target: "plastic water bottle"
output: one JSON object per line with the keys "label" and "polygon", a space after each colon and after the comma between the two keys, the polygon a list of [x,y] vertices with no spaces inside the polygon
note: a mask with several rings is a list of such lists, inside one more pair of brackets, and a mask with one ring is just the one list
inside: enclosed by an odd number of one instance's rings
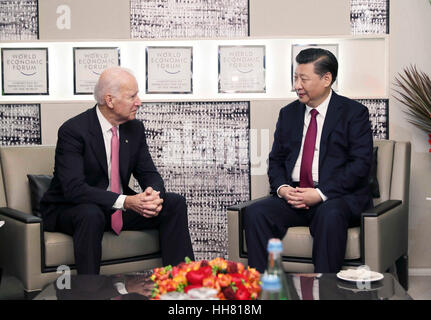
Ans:
{"label": "plastic water bottle", "polygon": [[261,292],[260,299],[263,300],[283,300],[281,294],[281,290],[282,288],[280,278],[276,275],[272,275],[265,273],[262,278]]}
{"label": "plastic water bottle", "polygon": [[290,295],[286,277],[282,264],[282,259],[281,255],[282,251],[282,244],[281,239],[273,238],[269,240],[267,248],[268,254],[268,261],[267,268],[265,273],[269,275],[275,275],[279,278],[281,285],[280,296],[280,300],[286,300],[290,299]]}

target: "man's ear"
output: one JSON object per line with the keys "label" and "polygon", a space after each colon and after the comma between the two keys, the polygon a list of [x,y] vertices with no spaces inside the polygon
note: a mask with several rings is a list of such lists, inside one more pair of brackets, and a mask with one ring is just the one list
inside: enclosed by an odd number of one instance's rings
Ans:
{"label": "man's ear", "polygon": [[109,94],[107,94],[104,96],[105,104],[109,107],[107,108],[113,109],[114,105],[113,107],[113,96]]}
{"label": "man's ear", "polygon": [[328,72],[327,73],[322,76],[324,77],[322,77],[325,82],[325,87],[330,87],[332,83],[332,73]]}

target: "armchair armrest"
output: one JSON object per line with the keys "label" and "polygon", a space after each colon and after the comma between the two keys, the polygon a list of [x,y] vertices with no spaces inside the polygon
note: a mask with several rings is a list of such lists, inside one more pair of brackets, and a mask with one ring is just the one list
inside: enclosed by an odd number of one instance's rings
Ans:
{"label": "armchair armrest", "polygon": [[5,226],[0,229],[0,265],[5,271],[21,280],[26,288],[30,280],[32,275],[41,272],[41,245],[43,242],[43,226],[42,219],[36,216],[17,210],[5,207],[0,208],[0,220],[5,220]]}
{"label": "armchair armrest", "polygon": [[3,208],[0,208],[0,214],[27,224],[34,223],[41,223],[42,219],[36,216],[29,214],[24,213],[24,212],[9,208],[5,207],[1,207]]}
{"label": "armchair armrest", "polygon": [[242,220],[242,216],[243,212],[247,207],[256,202],[272,196],[266,196],[260,198],[248,201],[243,202],[239,204],[227,208],[228,224],[228,251],[229,259],[233,261],[241,262],[245,265],[247,265],[248,261],[246,257],[246,253],[244,251],[244,244]]}
{"label": "armchair armrest", "polygon": [[272,196],[268,195],[257,199],[246,201],[236,205],[231,206],[228,208],[226,209],[229,211],[241,211],[252,204],[258,201],[271,197]]}
{"label": "armchair armrest", "polygon": [[402,204],[402,200],[388,200],[381,203],[375,207],[367,210],[366,212],[362,213],[362,217],[375,217],[379,216],[396,207]]}
{"label": "armchair armrest", "polygon": [[399,200],[388,200],[369,210],[363,213],[361,219],[361,255],[364,260],[363,262],[373,270],[380,272],[384,272],[401,256],[407,253],[408,235],[408,216],[407,212],[408,208]]}

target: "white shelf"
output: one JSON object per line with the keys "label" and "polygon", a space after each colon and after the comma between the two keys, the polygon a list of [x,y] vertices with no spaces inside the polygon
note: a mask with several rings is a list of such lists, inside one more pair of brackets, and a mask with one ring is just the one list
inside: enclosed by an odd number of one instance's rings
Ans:
{"label": "white shelf", "polygon": [[[339,82],[338,93],[352,98],[371,99],[388,97],[388,73],[387,53],[389,39],[388,35],[356,36],[336,36],[306,37],[301,36],[268,38],[264,37],[252,37],[231,39],[157,40],[128,40],[62,41],[2,42],[1,47],[5,48],[44,47],[48,48],[49,68],[49,95],[28,95],[22,96],[16,95],[0,96],[0,103],[37,103],[63,101],[76,102],[93,100],[92,95],[73,95],[73,47],[120,47],[121,65],[134,71],[138,81],[141,101],[216,101],[261,100],[288,100],[296,98],[296,94],[291,91],[291,45],[296,44],[320,44],[337,43],[339,47]],[[218,45],[266,45],[266,93],[238,93],[234,94],[218,93]],[[145,50],[147,46],[193,46],[193,94],[145,94],[146,71],[145,58]]]}

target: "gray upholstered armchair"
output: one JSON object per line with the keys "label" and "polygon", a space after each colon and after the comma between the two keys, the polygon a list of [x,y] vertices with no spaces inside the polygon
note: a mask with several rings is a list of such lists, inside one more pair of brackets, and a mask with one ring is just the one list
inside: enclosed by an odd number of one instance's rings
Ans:
{"label": "gray upholstered armchair", "polygon": [[[408,221],[409,199],[410,163],[410,151],[411,147],[409,142],[399,142],[387,140],[375,140],[373,145],[378,147],[377,168],[377,177],[379,185],[380,197],[374,199],[374,208],[362,213],[361,226],[348,229],[348,238],[345,259],[345,266],[356,266],[366,264],[373,270],[378,272],[395,271],[401,284],[407,289],[408,285]],[[313,272],[314,268],[312,264],[312,239],[308,227],[294,227],[289,229],[283,240],[283,262],[286,272]],[[242,216],[244,209],[257,199],[228,208],[228,223],[229,259],[247,264],[247,250],[242,222]]]}
{"label": "gray upholstered armchair", "polygon": [[[54,164],[55,146],[9,146],[0,148],[0,161],[1,165],[0,184],[0,220],[7,222],[0,230],[0,268],[21,280],[26,293],[31,296],[39,291],[47,284],[53,281],[60,275],[56,273],[58,265],[66,265],[71,267],[73,275],[74,259],[72,237],[65,234],[54,232],[43,232],[43,222],[41,218],[32,214],[32,209],[29,184],[26,174],[39,175],[52,175]],[[101,274],[107,274],[124,273],[144,270],[162,266],[157,230],[123,231],[119,237],[110,232],[105,232],[102,242],[102,259]]]}

